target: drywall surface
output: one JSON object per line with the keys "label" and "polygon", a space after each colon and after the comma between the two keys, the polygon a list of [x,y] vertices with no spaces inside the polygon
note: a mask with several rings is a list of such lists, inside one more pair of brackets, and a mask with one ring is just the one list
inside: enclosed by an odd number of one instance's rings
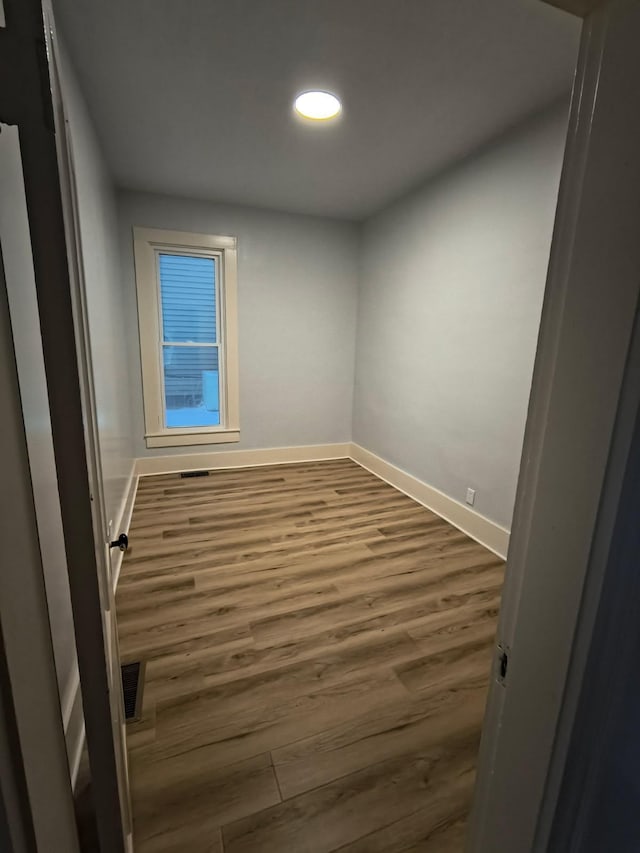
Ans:
{"label": "drywall surface", "polygon": [[[123,276],[127,290],[132,386],[134,456],[306,445],[349,441],[351,437],[358,257],[358,230],[352,223],[133,192],[123,192],[118,195]],[[238,318],[240,406],[240,443],[149,449],[145,445],[132,230],[135,226],[234,236],[238,239]]]}
{"label": "drywall surface", "polygon": [[84,100],[69,62],[63,51],[62,66],[65,105],[68,116],[75,164],[82,256],[88,309],[93,370],[95,387],[101,459],[107,511],[110,519],[117,523],[120,515],[133,465],[129,379],[130,373],[125,311],[125,298],[120,270],[115,192]]}
{"label": "drywall surface", "polygon": [[508,529],[511,523],[566,131],[567,109],[562,105],[504,137],[366,222],[362,234],[353,428],[353,441],[462,503],[468,486],[476,491],[475,510]]}

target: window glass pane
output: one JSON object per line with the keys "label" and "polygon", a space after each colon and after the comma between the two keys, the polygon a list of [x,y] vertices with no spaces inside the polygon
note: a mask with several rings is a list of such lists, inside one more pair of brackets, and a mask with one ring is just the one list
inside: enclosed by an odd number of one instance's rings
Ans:
{"label": "window glass pane", "polygon": [[215,261],[211,258],[160,253],[159,258],[160,289],[162,306],[163,340],[167,342],[199,342],[216,343]]}
{"label": "window glass pane", "polygon": [[163,346],[165,417],[166,427],[186,427],[215,426],[220,425],[218,348],[198,346]]}

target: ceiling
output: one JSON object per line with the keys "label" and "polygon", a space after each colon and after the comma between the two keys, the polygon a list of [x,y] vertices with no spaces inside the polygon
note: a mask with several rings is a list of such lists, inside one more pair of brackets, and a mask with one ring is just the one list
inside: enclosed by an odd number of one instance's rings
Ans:
{"label": "ceiling", "polygon": [[[117,185],[128,188],[353,219],[362,219],[496,135],[569,91],[577,54],[579,20],[538,0],[181,0],[55,0],[56,14]],[[304,123],[292,114],[293,97],[307,88],[330,89],[343,99],[343,113],[337,121],[324,124]]]}

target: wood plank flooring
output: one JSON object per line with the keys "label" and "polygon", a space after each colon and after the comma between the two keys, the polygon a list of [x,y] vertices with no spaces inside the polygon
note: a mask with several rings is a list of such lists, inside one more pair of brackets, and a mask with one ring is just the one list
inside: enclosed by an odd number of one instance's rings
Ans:
{"label": "wood plank flooring", "polygon": [[462,853],[503,575],[503,562],[438,517],[349,460],[218,471],[194,480],[172,475],[141,478],[130,528],[131,547],[125,558],[116,598],[122,662],[141,659],[147,662],[142,718],[127,727],[137,853],[410,853]]}

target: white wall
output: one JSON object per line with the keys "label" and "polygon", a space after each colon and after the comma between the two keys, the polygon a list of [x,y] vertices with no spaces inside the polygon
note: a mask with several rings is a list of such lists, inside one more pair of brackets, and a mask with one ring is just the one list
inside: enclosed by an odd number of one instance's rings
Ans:
{"label": "white wall", "polygon": [[[354,441],[462,503],[468,486],[476,490],[476,511],[500,525],[510,528],[566,130],[565,104],[519,127],[358,227],[349,223],[128,191],[118,193],[120,240],[130,360],[133,456],[147,456]],[[238,444],[148,450],[145,446],[132,242],[133,225],[238,236],[239,246],[239,309],[241,440]],[[354,339],[357,353],[354,385]]]}
{"label": "white wall", "polygon": [[85,276],[101,455],[107,510],[110,518],[117,524],[132,471],[133,455],[129,354],[126,330],[126,303],[120,265],[115,191],[85,102],[68,59],[63,51],[62,66],[65,105],[69,120],[75,165],[83,262]]}
{"label": "white wall", "polygon": [[[358,230],[352,223],[126,191],[118,195],[123,272],[127,293],[134,420],[133,425],[136,456],[332,443],[350,441],[351,431],[357,286]],[[238,240],[239,367],[241,436],[240,443],[179,448],[147,449],[145,445],[132,240],[133,225],[236,236]]]}
{"label": "white wall", "polygon": [[353,432],[354,441],[462,503],[468,486],[477,490],[475,510],[499,524],[510,528],[565,138],[567,109],[561,106],[505,136],[365,223],[362,236]]}

